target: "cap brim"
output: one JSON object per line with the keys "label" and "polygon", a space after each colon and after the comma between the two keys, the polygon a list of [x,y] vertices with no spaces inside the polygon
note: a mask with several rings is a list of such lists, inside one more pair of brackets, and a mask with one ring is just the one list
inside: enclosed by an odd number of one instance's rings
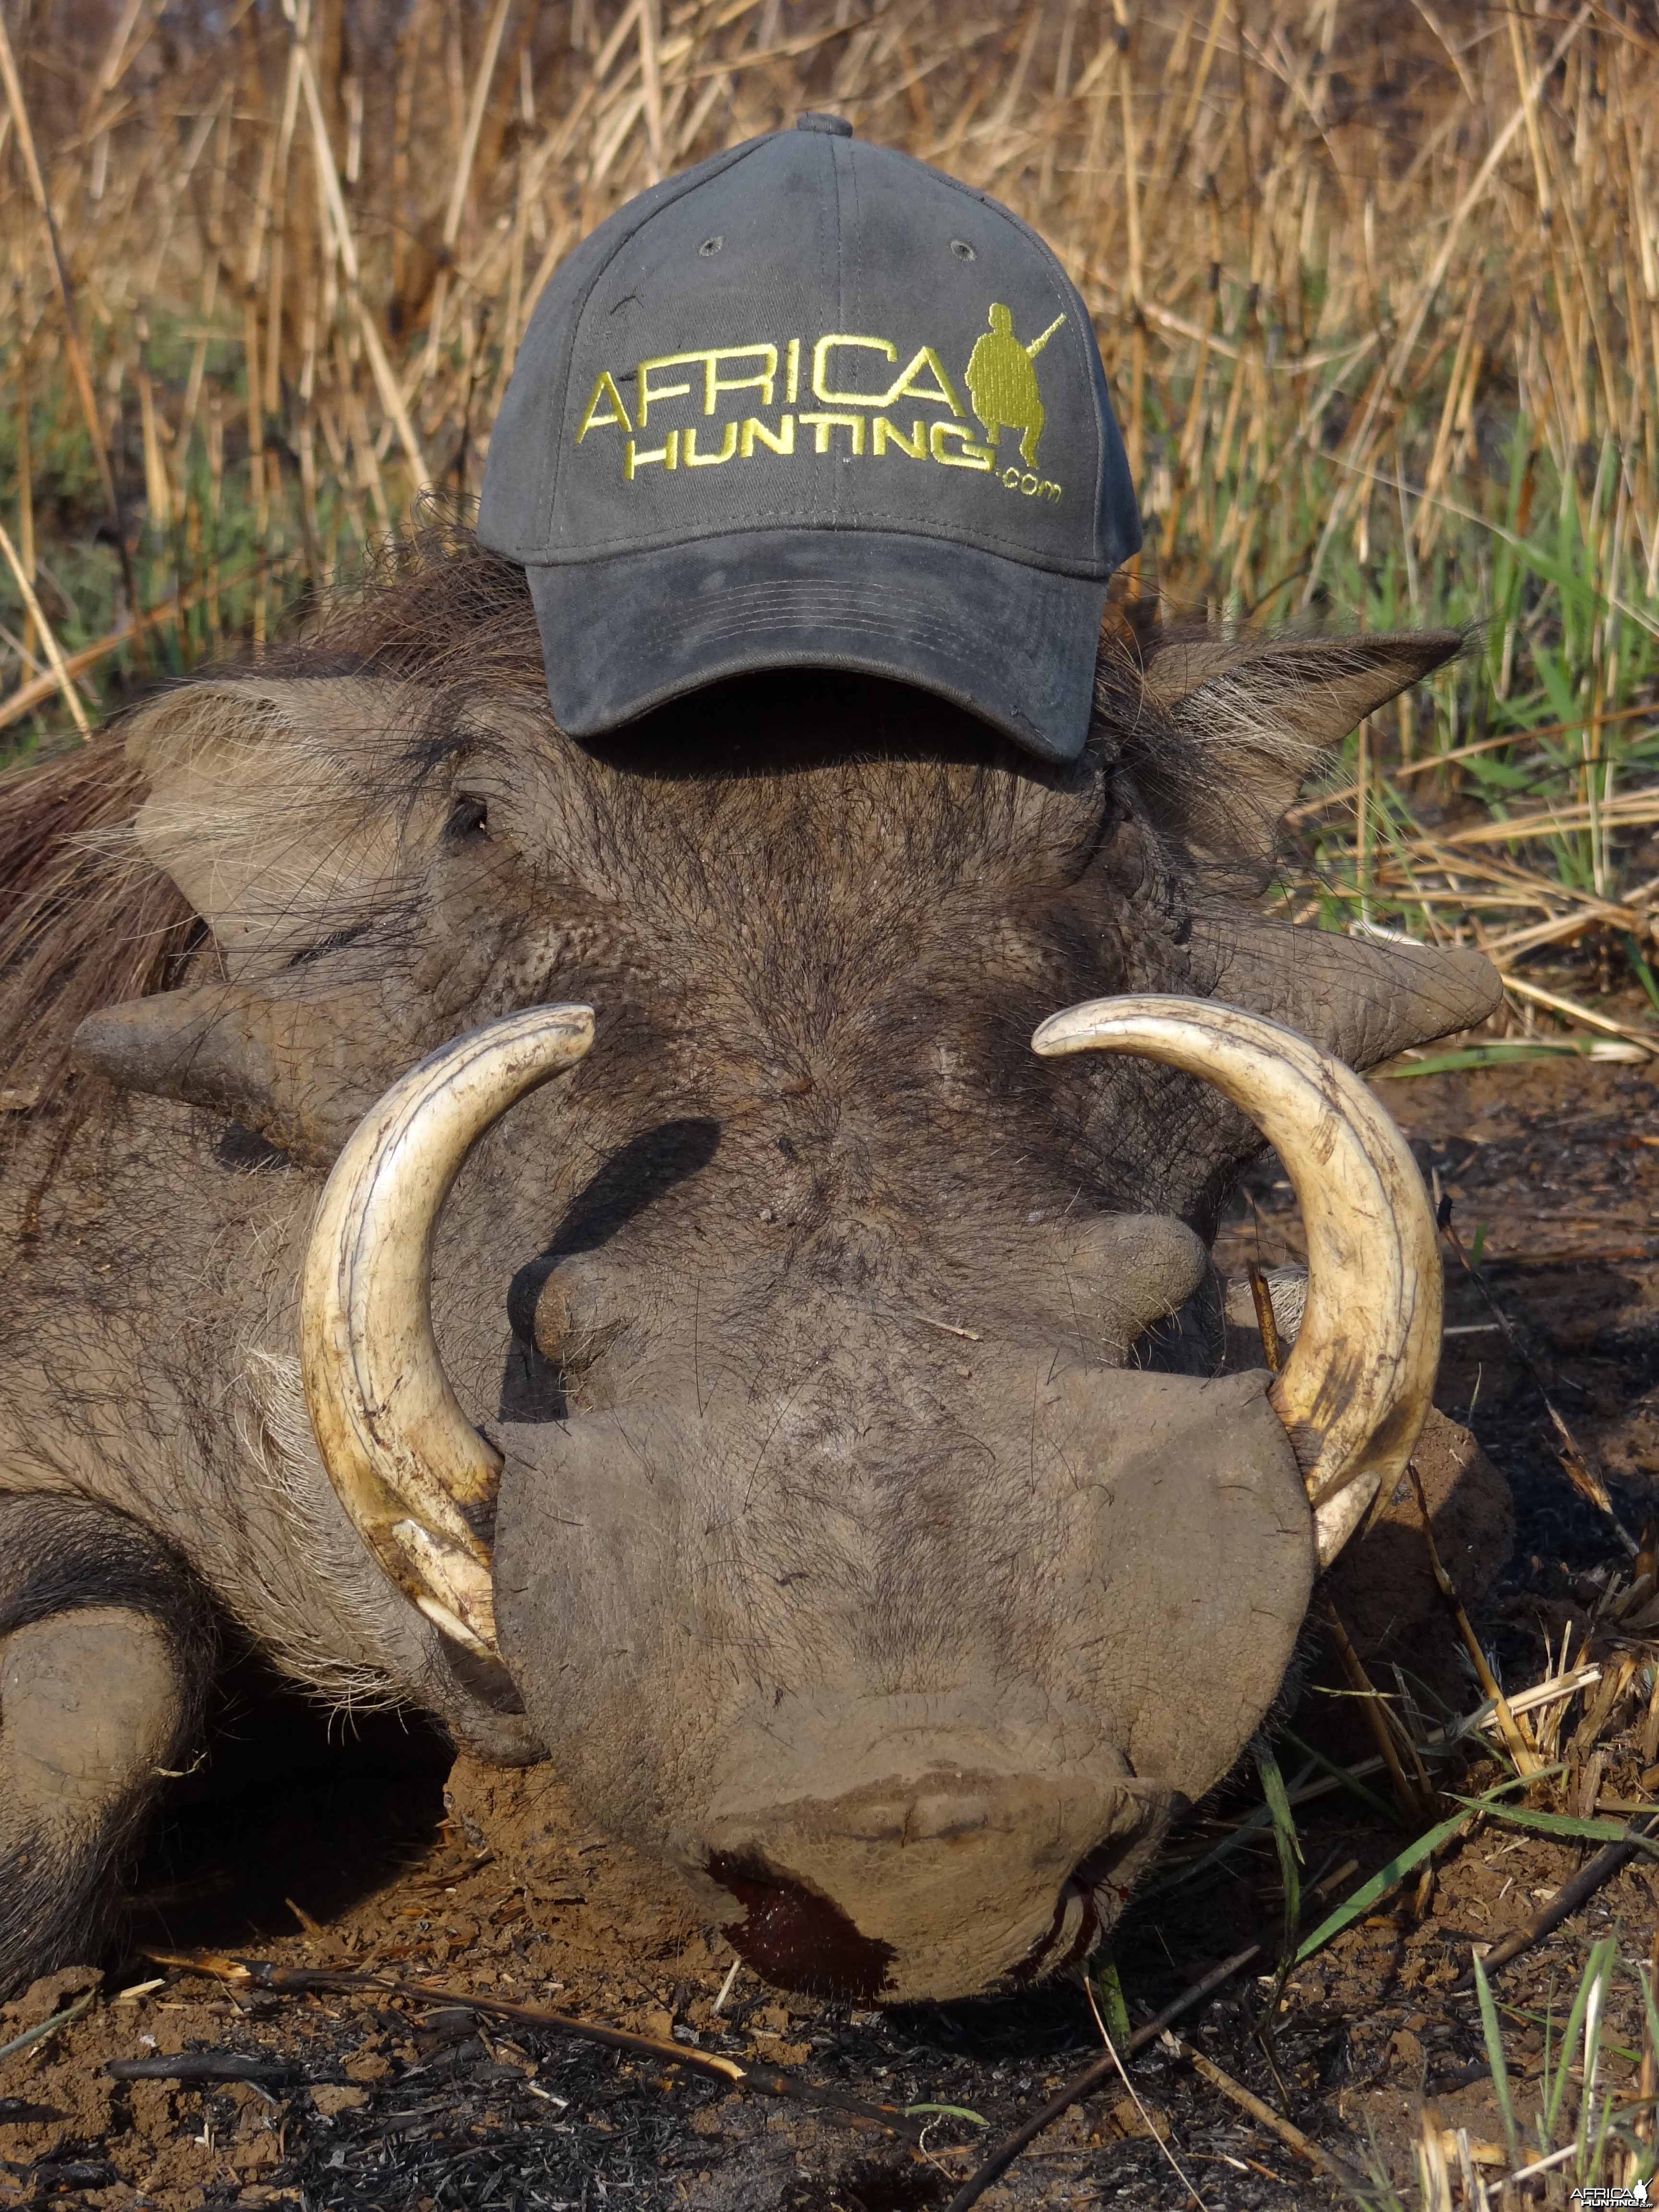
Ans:
{"label": "cap brim", "polygon": [[902,680],[955,702],[1042,759],[1066,763],[1081,753],[1089,731],[1097,644],[1108,583],[1048,572],[940,539],[861,530],[750,531],[607,560],[527,568],[544,653],[550,702],[561,726],[575,737],[599,736],[673,699],[731,676],[781,667],[851,670]]}

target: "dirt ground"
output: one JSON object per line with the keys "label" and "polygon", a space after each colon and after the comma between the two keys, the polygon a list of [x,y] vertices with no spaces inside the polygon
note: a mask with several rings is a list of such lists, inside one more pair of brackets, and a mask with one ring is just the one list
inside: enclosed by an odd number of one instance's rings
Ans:
{"label": "dirt ground", "polygon": [[[247,1666],[226,1685],[209,1758],[179,1789],[137,1876],[130,1931],[86,2012],[46,2042],[0,2063],[0,2203],[350,2208],[686,2207],[692,2212],[893,2212],[946,2203],[986,2150],[1101,2050],[1083,1990],[1067,1982],[1007,2002],[871,2013],[786,1999],[739,1971],[722,1941],[707,1942],[648,1869],[583,1827],[546,1769],[508,1777],[457,1767],[433,1735],[385,1715],[345,1728],[304,1708]],[[1484,1223],[1485,1273],[1635,1531],[1653,1510],[1659,1372],[1659,1091],[1643,1069],[1571,1060],[1384,1083],[1382,1093],[1451,1198],[1467,1244]],[[1578,1865],[1588,1846],[1485,1827],[1291,1977],[1275,2020],[1269,1982],[1246,1974],[1184,2018],[1182,2033],[1313,2136],[1358,2163],[1369,2133],[1402,2178],[1423,2096],[1481,2141],[1498,2136],[1473,1996],[1455,1987],[1471,1945],[1514,1928]],[[988,2208],[1188,2204],[1172,2154],[1212,2212],[1347,2200],[1182,2063],[1154,2046],[1131,2063],[1152,2135],[1116,2084],[1071,2111],[981,2201]],[[1472,1427],[1514,1490],[1520,1534],[1512,1566],[1479,1608],[1479,1624],[1511,1686],[1536,1680],[1569,1622],[1601,1654],[1610,1633],[1590,1621],[1598,1573],[1623,1559],[1606,1522],[1573,1493],[1553,1456],[1536,1390],[1470,1285],[1451,1279],[1440,1405]],[[201,1945],[280,1963],[374,1970],[521,2002],[783,2068],[872,2104],[962,2108],[918,2115],[916,2143],[804,2100],[760,2097],[547,2032],[497,2028],[435,1998],[250,1993],[146,1960],[146,1950]],[[1277,1863],[1266,1835],[1208,1875],[1138,1900],[1120,1931],[1116,1954],[1132,2019],[1146,2018],[1279,1914]],[[1522,2112],[1551,2006],[1559,2019],[1592,1940],[1615,1931],[1626,1959],[1648,1955],[1656,1903],[1646,1877],[1628,1870],[1581,1914],[1497,1978]],[[1299,1812],[1308,1881],[1343,1895],[1408,1840],[1401,1826],[1337,1789]],[[1218,1255],[1229,1267],[1298,1258],[1298,1221],[1276,1164],[1265,1164],[1232,1210]],[[1328,1655],[1313,1638],[1289,1725],[1307,1741],[1364,1754]],[[107,2060],[235,2052],[264,2062],[260,2079],[200,2083],[111,2078]],[[1593,1778],[1602,1804],[1641,1797],[1640,1704]],[[1,2045],[92,1985],[92,1973],[55,1978],[0,2014]],[[1191,1855],[1260,1795],[1249,1766],[1171,1844]],[[1462,1710],[1480,1703],[1443,1629],[1412,1655]],[[1443,1778],[1468,1793],[1498,1778],[1489,1762]],[[1640,2033],[1620,1996],[1613,2039],[1635,2051]]]}

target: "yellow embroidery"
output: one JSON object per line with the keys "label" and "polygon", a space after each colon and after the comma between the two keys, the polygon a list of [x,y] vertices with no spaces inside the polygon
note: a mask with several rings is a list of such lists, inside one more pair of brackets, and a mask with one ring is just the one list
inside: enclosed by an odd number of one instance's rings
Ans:
{"label": "yellow embroidery", "polygon": [[634,481],[639,468],[651,463],[661,463],[670,471],[677,469],[681,434],[678,429],[667,432],[664,447],[654,452],[639,452],[632,437],[626,443],[624,475],[627,481]]}
{"label": "yellow embroidery", "polygon": [[649,380],[652,370],[684,364],[701,356],[675,355],[641,362],[638,370],[638,390],[639,424],[642,429],[648,422],[649,405],[653,403],[690,395],[690,382],[672,385],[656,390],[651,388]]}
{"label": "yellow embroidery", "polygon": [[795,416],[786,413],[781,418],[778,432],[775,435],[764,422],[755,417],[746,419],[741,428],[739,452],[743,459],[753,457],[757,440],[774,453],[788,455],[794,453]]}
{"label": "yellow embroidery", "polygon": [[841,333],[824,335],[817,341],[813,352],[812,391],[827,405],[868,405],[878,403],[878,395],[868,392],[836,391],[827,387],[828,355],[832,348],[858,348],[877,351],[890,363],[896,360],[898,349],[894,343],[878,337]]}
{"label": "yellow embroidery", "polygon": [[1034,471],[1023,474],[1018,468],[1012,465],[1001,472],[999,481],[1008,489],[1019,491],[1024,496],[1044,495],[1052,504],[1061,497],[1061,487],[1050,480],[1038,478]]}
{"label": "yellow embroidery", "polygon": [[[907,440],[896,425],[884,416],[878,416],[872,423],[872,452],[878,457],[883,456],[890,443],[912,459],[926,459],[928,456],[927,427],[921,418],[913,418],[911,439]],[[954,427],[940,424],[941,428]]]}
{"label": "yellow embroidery", "polygon": [[[890,389],[867,403],[884,409],[891,407],[902,397],[948,404],[956,416],[963,417],[966,414],[939,357],[931,346],[922,346]],[[923,368],[931,371],[936,381],[933,389],[915,383],[915,379]]]}
{"label": "yellow embroidery", "polygon": [[851,435],[851,451],[855,456],[864,452],[866,420],[863,416],[843,412],[802,412],[799,418],[802,425],[813,427],[815,432],[814,452],[822,454],[830,451],[830,432],[833,427],[845,427]]}
{"label": "yellow embroidery", "polygon": [[695,426],[687,427],[680,434],[682,460],[687,467],[717,465],[731,460],[737,450],[738,427],[736,422],[728,422],[723,427],[724,432],[721,447],[719,453],[699,454],[696,446],[696,434]]}
{"label": "yellow embroidery", "polygon": [[[575,443],[580,444],[590,428],[616,425],[631,431],[634,427],[620,394],[608,370],[602,370],[596,382],[576,437]],[[602,415],[597,411],[603,399],[608,403],[611,411]]]}
{"label": "yellow embroidery", "polygon": [[[709,366],[706,387],[704,413],[714,415],[718,393],[753,388],[760,391],[760,404],[769,408],[774,403],[774,385],[778,362],[777,349],[771,343],[763,343],[748,347],[718,349],[708,356]],[[764,355],[766,362],[764,369],[748,376],[721,379],[716,372],[719,362]]]}
{"label": "yellow embroidery", "polygon": [[989,310],[990,329],[977,338],[964,377],[977,416],[984,427],[988,445],[995,448],[1003,426],[1021,431],[1020,453],[1029,469],[1034,468],[1046,417],[1034,364],[1035,357],[1066,319],[1062,314],[1030,345],[1022,344],[1013,331],[1011,312],[1006,305],[994,302]]}
{"label": "yellow embroidery", "polygon": [[[751,388],[760,390],[762,405],[771,406],[778,360],[776,346],[763,343],[746,346],[700,349],[657,357],[641,362],[638,368],[640,426],[647,425],[650,404],[690,395],[691,386],[687,382],[652,389],[649,381],[651,371],[700,364],[703,372],[703,413],[714,415],[719,393]],[[722,379],[718,373],[720,362],[757,359],[764,356],[766,367],[744,376]]]}
{"label": "yellow embroidery", "polygon": [[[993,458],[989,449],[973,441],[968,427],[963,423],[939,421],[932,424],[929,441],[932,458],[937,462],[953,467],[963,467],[983,471],[992,469]],[[948,437],[961,441],[960,451],[954,455],[945,451],[945,441]]]}
{"label": "yellow embroidery", "polygon": [[[989,327],[975,343],[964,379],[984,437],[981,440],[936,349],[921,345],[884,392],[842,389],[837,379],[858,376],[855,365],[837,363],[837,352],[867,350],[890,366],[900,357],[896,343],[878,336],[831,331],[812,342],[810,384],[823,411],[782,414],[775,430],[758,414],[719,424],[720,449],[699,453],[695,425],[666,431],[658,449],[642,449],[617,384],[608,368],[598,375],[574,438],[579,445],[591,430],[613,426],[625,431],[623,477],[632,483],[647,465],[660,465],[666,472],[724,465],[733,459],[796,453],[796,420],[813,430],[813,453],[831,455],[836,428],[848,434],[844,459],[866,453],[882,458],[892,450],[908,459],[991,474],[1010,493],[1055,503],[1062,497],[1061,485],[1036,473],[1036,455],[1046,418],[1034,362],[1066,319],[1063,314],[1028,345],[1018,340],[1009,308],[995,302],[989,308]],[[643,431],[652,406],[686,398],[707,417],[715,416],[723,394],[752,391],[763,408],[773,407],[781,365],[786,402],[793,407],[800,388],[803,340],[696,349],[651,358],[638,364],[635,405]],[[908,434],[884,411],[903,398],[949,410],[952,419],[910,418]],[[997,467],[999,442],[1003,428],[1018,430],[1023,466]],[[688,373],[680,380],[653,381],[677,370]]]}

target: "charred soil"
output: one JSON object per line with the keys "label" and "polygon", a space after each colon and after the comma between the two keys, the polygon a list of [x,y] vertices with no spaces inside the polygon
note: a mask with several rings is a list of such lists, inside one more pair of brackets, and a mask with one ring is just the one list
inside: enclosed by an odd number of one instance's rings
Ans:
{"label": "charred soil", "polygon": [[[722,2212],[896,2212],[946,2203],[990,2148],[1101,2051],[1084,1990],[1066,1982],[1012,2001],[875,2014],[791,1999],[763,1987],[689,1920],[653,1871],[585,1827],[547,1768],[507,1773],[457,1765],[437,1735],[391,1715],[329,1721],[246,1663],[227,1680],[205,1760],[185,1779],[136,1879],[128,1947],[77,2018],[0,2063],[0,2203],[368,2208],[679,2206]],[[1518,1534],[1512,1564],[1475,1612],[1510,1687],[1536,1681],[1568,1638],[1573,1664],[1641,1656],[1641,1638],[1599,1612],[1610,1570],[1630,1571],[1618,1534],[1562,1474],[1538,1387],[1548,1389],[1637,1535],[1659,1510],[1659,1091],[1641,1069],[1577,1062],[1516,1065],[1382,1085],[1531,1355],[1529,1371],[1454,1261],[1439,1404],[1472,1428],[1514,1491]],[[1176,1837],[1164,1886],[1130,1907],[1115,1951],[1132,2021],[1149,2017],[1224,1958],[1265,1936],[1263,1954],[1178,2023],[1185,2039],[1320,2143],[1358,2165],[1369,2135],[1403,2181],[1425,2096],[1480,2146],[1502,2138],[1467,1974],[1471,1948],[1517,1928],[1595,1848],[1488,1823],[1462,1837],[1290,1977],[1273,2009],[1282,1892],[1269,1830],[1179,1881],[1261,1796],[1251,1763]],[[1282,2142],[1156,2044],[1129,2063],[1145,2118],[1117,2082],[1073,2106],[981,2201],[988,2207],[1188,2203],[1171,2154],[1212,2210],[1347,2201]],[[332,1968],[551,2009],[707,2054],[727,2054],[911,2118],[894,2133],[806,2096],[767,2097],[545,2030],[491,2021],[439,1994],[267,1993],[146,1959],[195,1947],[285,1966]],[[1495,1979],[1520,2104],[1598,1936],[1645,1958],[1656,1921],[1650,1880],[1632,1867]],[[1408,1825],[1336,1786],[1297,1805],[1305,1885],[1338,1900],[1413,1838]],[[1297,1740],[1352,1765],[1370,1750],[1328,1650],[1311,1636],[1278,1748],[1287,1781],[1311,1790]],[[1569,1778],[1581,1809],[1647,1802],[1659,1783],[1644,1697],[1581,1747]],[[1234,1203],[1217,1255],[1229,1270],[1300,1257],[1294,1200],[1270,1160]],[[1446,1624],[1377,1680],[1433,1728],[1435,1696],[1467,1712],[1481,1700]],[[68,2007],[97,1977],[58,1976],[0,2014],[0,2046]],[[115,2078],[107,2062],[173,2057],[198,2078]],[[1440,1784],[1470,1796],[1501,1778],[1479,1747]],[[1611,2043],[1640,2048],[1629,1995],[1615,1996]]]}

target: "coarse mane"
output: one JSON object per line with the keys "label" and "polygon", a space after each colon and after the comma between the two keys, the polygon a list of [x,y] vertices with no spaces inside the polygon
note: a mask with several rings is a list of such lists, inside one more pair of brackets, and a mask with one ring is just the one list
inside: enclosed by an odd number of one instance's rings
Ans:
{"label": "coarse mane", "polygon": [[[44,763],[0,775],[0,1134],[43,1114],[57,1119],[54,1160],[102,1087],[73,1073],[69,1048],[78,1023],[95,1009],[173,988],[205,935],[204,927],[171,881],[125,835],[148,793],[144,777],[125,757],[130,708],[84,743]],[[480,547],[471,530],[450,516],[424,521],[377,555],[356,586],[315,609],[301,633],[244,661],[192,677],[372,678],[544,702],[544,666],[532,604],[522,570]],[[1175,848],[1188,848],[1188,814],[1197,793],[1249,815],[1249,794],[1225,745],[1193,744],[1156,709],[1142,684],[1147,659],[1184,635],[1158,622],[1157,602],[1115,587],[1102,634],[1096,689],[1095,728],[1135,777],[1156,826]],[[1259,844],[1261,823],[1242,818],[1240,842]],[[1258,726],[1253,743],[1285,744]]]}

